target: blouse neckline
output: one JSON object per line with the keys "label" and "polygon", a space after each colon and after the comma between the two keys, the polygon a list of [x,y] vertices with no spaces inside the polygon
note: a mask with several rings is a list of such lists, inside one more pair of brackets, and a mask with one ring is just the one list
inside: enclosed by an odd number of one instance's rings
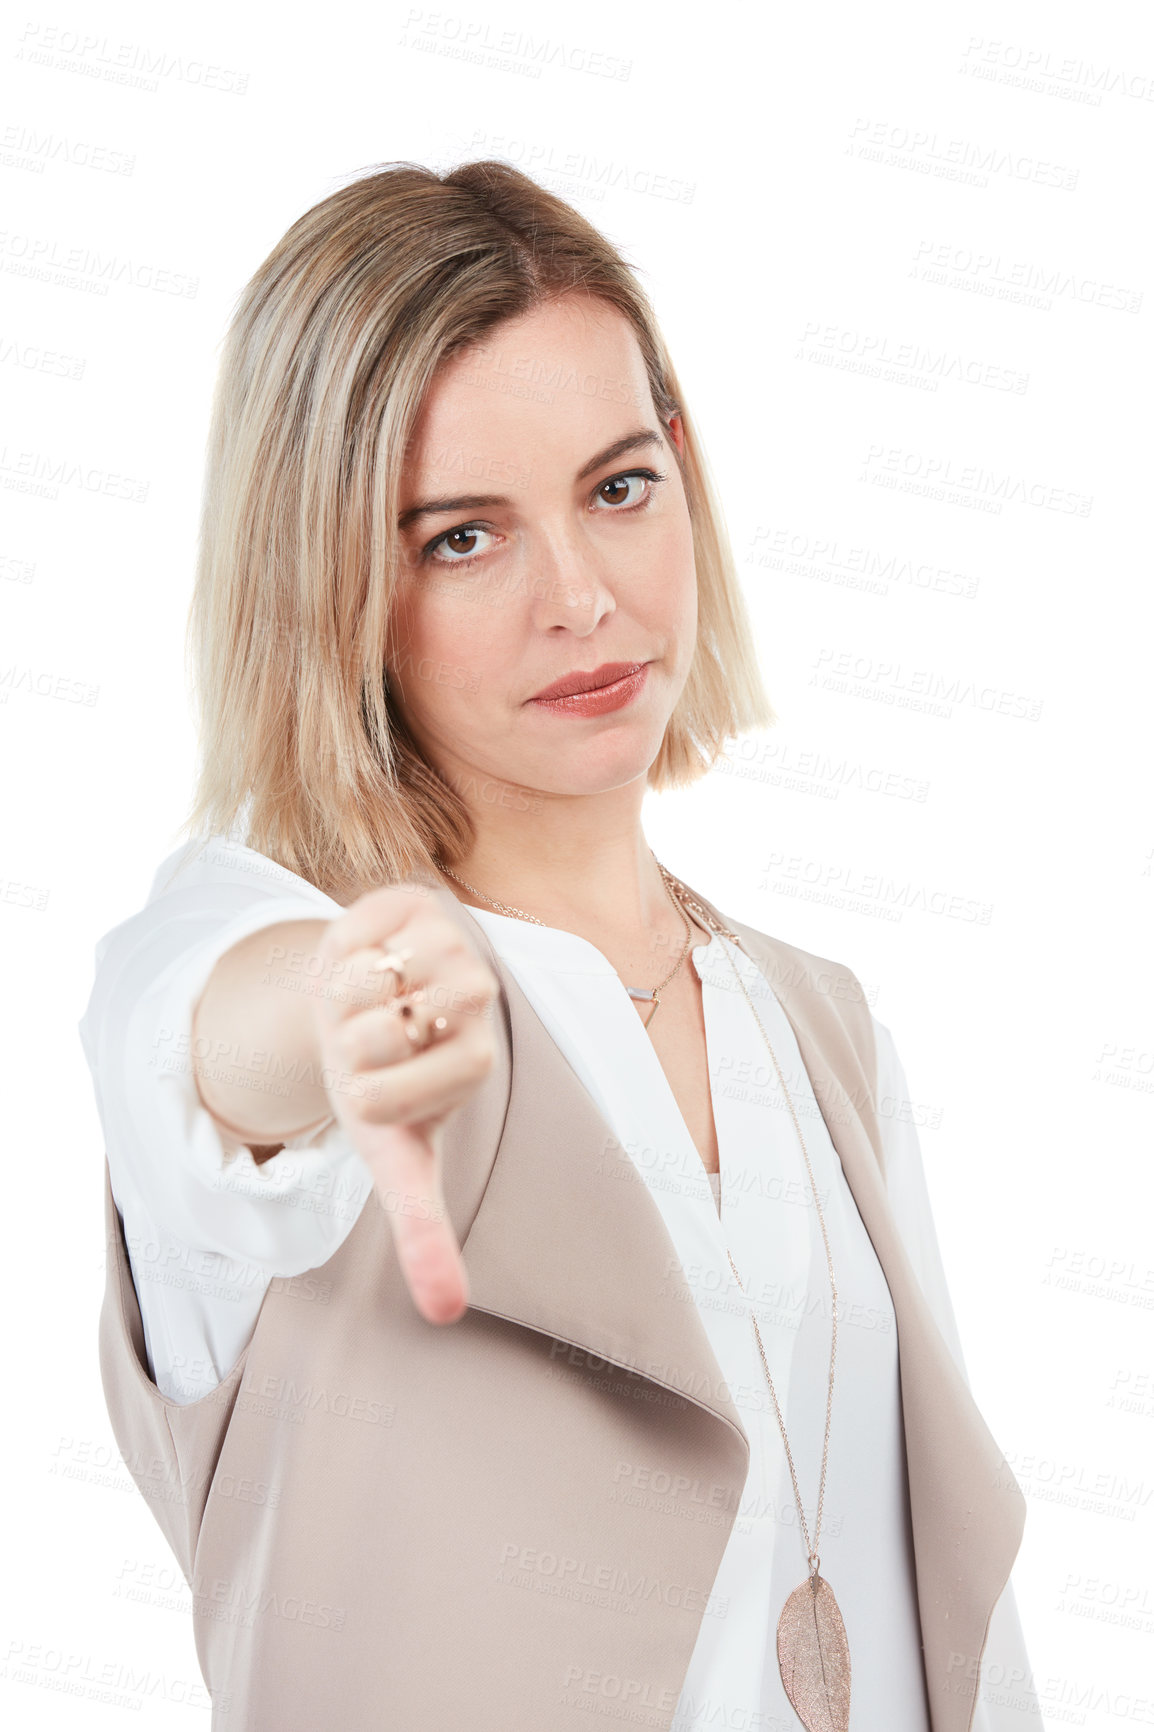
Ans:
{"label": "blouse neckline", "polygon": [[[512,916],[469,906],[467,912],[479,920],[492,937],[500,939],[502,952],[518,954],[534,964],[548,966],[556,972],[617,976],[617,972],[599,948],[590,941],[565,929],[535,925]],[[708,942],[703,940],[691,947],[690,954],[699,970],[719,943],[715,933]]]}

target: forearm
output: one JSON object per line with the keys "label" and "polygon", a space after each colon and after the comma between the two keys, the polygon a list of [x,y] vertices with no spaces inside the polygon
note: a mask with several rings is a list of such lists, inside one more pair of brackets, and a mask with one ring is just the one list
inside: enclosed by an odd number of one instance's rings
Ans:
{"label": "forearm", "polygon": [[313,919],[280,923],[251,934],[221,955],[200,996],[193,1015],[193,1058],[198,1094],[216,1121],[244,1143],[267,1149],[322,1122],[331,1113],[314,1025],[311,998],[320,985],[321,971],[316,951],[328,920]]}

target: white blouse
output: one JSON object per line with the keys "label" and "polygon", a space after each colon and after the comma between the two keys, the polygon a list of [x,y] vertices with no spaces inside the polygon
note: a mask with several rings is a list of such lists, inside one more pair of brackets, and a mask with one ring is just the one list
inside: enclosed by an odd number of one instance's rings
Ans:
{"label": "white blouse", "polygon": [[[771,1059],[727,957],[740,969],[794,1099],[829,1235],[839,1294],[837,1359],[819,1555],[845,1620],[853,1667],[853,1722],[894,1732],[930,1732],[920,1646],[894,1315],[889,1290],[818,1107],[788,1019],[757,965],[719,934],[690,952],[700,978],[720,1175],[707,1175],[651,1041],[617,974],[596,946],[572,933],[470,908],[644,1179],[667,1227],[721,1370],[751,1441],[750,1473],[692,1658],[672,1727],[796,1725],[776,1664],[776,1625],[785,1598],[808,1574],[792,1481],[748,1310],[755,1307],[812,1537],[822,1457],[830,1348],[830,1292],[825,1252],[799,1141]],[[316,1271],[344,1241],[372,1186],[368,1170],[333,1118],[258,1167],[249,1149],[233,1143],[201,1104],[190,1066],[192,1012],[217,959],[244,935],[281,921],[338,916],[341,905],[262,855],[217,836],[181,847],[159,869],[145,907],[99,940],[94,988],[79,1030],[93,1078],[154,1381],[173,1401],[191,1402],[220,1384],[250,1338],[269,1283]],[[933,1314],[965,1377],[904,1076],[888,1029],[874,1018],[879,1060],[878,1101],[890,1205]],[[995,1610],[983,1665],[989,1681],[1030,1675],[1010,1586]],[[971,1732],[999,1732],[1020,1720],[1004,1691],[983,1689]],[[727,1245],[749,1297],[733,1282]]]}

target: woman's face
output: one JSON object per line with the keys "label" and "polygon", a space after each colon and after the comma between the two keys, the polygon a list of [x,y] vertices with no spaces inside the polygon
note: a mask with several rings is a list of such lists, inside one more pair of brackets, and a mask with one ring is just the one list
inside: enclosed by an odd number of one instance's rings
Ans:
{"label": "woman's face", "polygon": [[[388,643],[389,688],[419,749],[471,808],[486,802],[495,783],[561,795],[593,795],[646,777],[693,659],[697,620],[697,591],[690,518],[674,450],[684,439],[679,417],[663,428],[653,407],[641,353],[628,321],[601,302],[575,293],[495,329],[483,343],[446,361],[431,387],[415,432],[403,478],[400,525],[406,557]],[[542,690],[575,673],[609,677],[608,663],[643,669],[583,704],[535,701]]]}

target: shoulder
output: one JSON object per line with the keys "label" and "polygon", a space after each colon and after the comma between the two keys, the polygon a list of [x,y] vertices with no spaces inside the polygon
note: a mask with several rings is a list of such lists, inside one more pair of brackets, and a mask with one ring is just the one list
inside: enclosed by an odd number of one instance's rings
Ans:
{"label": "shoulder", "polygon": [[797,993],[807,1000],[824,1003],[838,1020],[869,1026],[872,1032],[873,1021],[866,992],[857,974],[847,963],[811,952],[750,924],[727,917],[728,926],[756,956],[776,990]]}
{"label": "shoulder", "polygon": [[195,837],[169,854],[156,869],[145,903],[100,936],[95,945],[93,987],[80,1032],[86,1045],[95,1039],[94,1028],[115,1005],[127,1010],[139,1002],[143,993],[163,987],[173,975],[193,965],[202,972],[216,955],[251,932],[268,925],[307,918],[331,918],[343,912],[340,905],[314,885],[262,855],[221,835]]}
{"label": "shoulder", "polygon": [[808,951],[749,923],[734,918],[682,879],[681,883],[690,900],[689,904],[733,934],[755,954],[773,984],[823,995],[832,1002],[866,1006],[865,994],[855,972],[845,964]]}
{"label": "shoulder", "polygon": [[274,860],[221,834],[193,838],[167,856],[157,868],[143,906],[109,936],[147,932],[159,926],[226,919],[252,909],[285,908],[282,918],[313,913],[322,918],[342,912],[341,905],[309,881],[280,865]]}
{"label": "shoulder", "polygon": [[791,1017],[803,1019],[814,1034],[827,1040],[846,1039],[855,1050],[867,1079],[872,1078],[877,1064],[872,1015],[864,988],[854,970],[846,963],[814,953],[746,922],[733,918],[681,879],[682,886],[698,909],[732,932],[753,957]]}
{"label": "shoulder", "polygon": [[762,962],[773,986],[800,994],[803,999],[824,1001],[831,1017],[855,1035],[856,1043],[868,1057],[868,1073],[876,1076],[879,1095],[904,1093],[906,1087],[904,1074],[891,1029],[873,1013],[869,996],[858,975],[846,962],[818,955],[755,927],[730,920],[730,926],[745,941],[760,949]]}
{"label": "shoulder", "polygon": [[727,924],[764,974],[798,1042],[798,1049],[821,1110],[829,1125],[847,1115],[861,1123],[883,1175],[885,1156],[878,1117],[879,1055],[876,1027],[866,992],[855,971],[843,961],[809,951],[750,924],[730,919]]}
{"label": "shoulder", "polygon": [[315,885],[267,856],[223,834],[194,837],[164,858],[154,875],[146,906],[164,897],[192,891],[207,893],[237,891],[255,896],[292,897],[323,903],[334,909],[341,907]]}

